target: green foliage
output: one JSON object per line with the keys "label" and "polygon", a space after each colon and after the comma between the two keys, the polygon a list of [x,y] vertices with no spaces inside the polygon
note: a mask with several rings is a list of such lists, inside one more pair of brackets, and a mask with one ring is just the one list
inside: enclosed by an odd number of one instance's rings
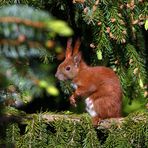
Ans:
{"label": "green foliage", "polygon": [[[8,143],[14,145],[19,148],[19,147],[23,148],[28,147],[64,147],[68,148],[75,147],[97,147],[100,145],[98,141],[96,132],[94,128],[93,128],[89,117],[85,114],[80,116],[81,115],[76,115],[70,114],[72,115],[59,114],[44,112],[46,113],[41,113],[29,115],[24,115],[19,124],[21,125],[19,129],[17,124],[12,123],[8,125],[6,131],[7,129],[6,135],[5,142],[1,141],[0,140],[1,144],[6,144]],[[9,113],[14,114],[15,116],[19,116],[12,110],[14,109],[9,108]],[[25,131],[23,132],[21,127],[25,126]],[[8,109],[6,110],[7,114],[8,114]],[[20,132],[22,133],[20,136]],[[11,134],[8,133],[11,132]]]}
{"label": "green foliage", "polygon": [[129,147],[127,148],[134,147],[144,148],[148,147],[147,143],[148,133],[147,134],[148,127],[148,123],[147,125],[148,120],[148,116],[147,112],[145,113],[135,113],[127,117],[123,123],[119,128],[114,128],[110,129],[110,132],[108,137],[104,145],[105,148],[107,147],[108,148],[113,147],[120,148]]}
{"label": "green foliage", "polygon": [[47,125],[42,122],[42,118],[40,117],[40,113],[36,118],[36,116],[32,117],[35,118],[29,121],[28,122],[28,123],[25,130],[25,134],[23,135],[22,136],[20,140],[15,143],[19,146],[17,147],[46,147],[47,145],[47,136],[48,138],[46,127],[47,129]]}
{"label": "green foliage", "polygon": [[74,90],[71,85],[71,81],[69,80],[65,81],[61,81],[60,83],[60,86],[62,90],[64,93],[69,95],[72,94],[72,93]]}
{"label": "green foliage", "polygon": [[58,20],[54,20],[52,21],[48,21],[47,24],[48,28],[54,31],[54,32],[64,36],[71,36],[69,35],[73,34],[73,32],[64,21]]}
{"label": "green foliage", "polygon": [[[53,40],[58,34],[64,36],[68,36],[72,34],[72,31],[64,21],[56,20],[53,18],[46,12],[32,8],[27,6],[18,5],[6,6],[1,8],[0,13],[0,39],[1,37],[0,46],[0,67],[2,67],[0,73],[4,78],[0,85],[1,85],[1,89],[6,91],[0,92],[4,94],[20,93],[19,99],[23,100],[23,102],[30,102],[33,95],[42,95],[42,89],[45,89],[50,95],[57,96],[59,92],[55,85],[54,75],[50,73],[49,77],[47,72],[52,71],[53,64],[52,59],[57,50],[56,49],[56,44]],[[38,69],[34,67],[32,59],[36,59],[43,59],[38,64]],[[11,93],[6,90],[10,85],[14,85],[15,90]],[[1,102],[9,97],[1,97]],[[42,61],[46,62],[49,64],[44,64]],[[46,86],[41,85],[46,82]],[[51,50],[55,48],[54,52]],[[18,99],[17,97],[13,99]]]}
{"label": "green foliage", "polygon": [[148,30],[148,20],[146,20],[145,25],[145,29]]}
{"label": "green foliage", "polygon": [[10,146],[15,145],[15,142],[19,140],[20,136],[20,131],[18,125],[14,123],[15,124],[11,124],[11,123],[7,126],[6,133],[6,137],[5,141],[7,141],[6,146],[8,147],[12,147]]}
{"label": "green foliage", "polygon": [[[148,147],[148,112],[137,112],[125,118],[123,122],[119,124],[115,123],[110,124],[113,125],[108,129],[95,129],[92,125],[90,119],[87,114],[77,115],[72,114],[68,115],[62,114],[56,114],[45,112],[46,113],[41,113],[23,116],[22,120],[18,125],[23,125],[18,127],[17,123],[12,123],[7,126],[6,133],[5,141],[1,141],[0,140],[1,144],[6,144],[10,146],[14,145],[19,148],[19,147],[23,148],[28,147],[57,147],[61,148],[63,147],[70,148],[74,147],[87,148],[121,148],[125,146],[129,148],[134,147],[144,148]],[[102,141],[100,140],[102,135],[107,137]],[[22,126],[25,126],[25,130],[26,131],[22,132]],[[103,130],[103,134],[99,134]]]}

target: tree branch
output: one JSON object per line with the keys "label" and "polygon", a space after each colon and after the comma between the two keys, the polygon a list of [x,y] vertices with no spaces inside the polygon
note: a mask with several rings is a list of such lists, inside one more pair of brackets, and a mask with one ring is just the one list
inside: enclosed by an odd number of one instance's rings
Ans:
{"label": "tree branch", "polygon": [[[0,117],[0,121],[1,123],[6,122],[4,123],[13,122],[22,123],[26,123],[27,120],[31,120],[35,117],[33,116],[40,116],[46,123],[53,122],[59,120],[66,120],[74,122],[81,122],[82,117],[81,115],[77,115],[71,114],[73,115],[56,114],[44,113],[39,114],[35,115],[37,114],[22,115],[24,116],[20,115],[4,115]],[[112,126],[114,126],[118,128],[120,128],[123,123],[125,122],[126,118],[126,117],[124,118],[113,118],[101,120],[100,123],[98,123],[97,129],[108,129]],[[132,117],[133,122],[136,122],[134,123],[141,121],[146,122],[147,120],[141,115],[137,116]]]}
{"label": "tree branch", "polygon": [[8,17],[1,17],[0,20],[0,24],[1,22],[4,23],[12,23],[23,24],[29,26],[38,28],[43,29],[45,26],[45,24],[41,22],[37,21],[32,21],[28,19],[24,19],[16,17],[12,17],[11,15],[11,17],[7,16]]}

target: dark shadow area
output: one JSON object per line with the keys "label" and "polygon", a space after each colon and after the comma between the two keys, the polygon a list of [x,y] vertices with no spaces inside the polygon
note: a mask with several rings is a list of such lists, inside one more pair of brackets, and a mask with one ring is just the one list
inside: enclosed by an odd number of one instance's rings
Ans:
{"label": "dark shadow area", "polygon": [[99,140],[101,145],[103,145],[105,142],[107,138],[109,133],[108,134],[107,130],[102,130],[104,129],[100,130],[102,129],[95,129],[97,134],[97,136]]}
{"label": "dark shadow area", "polygon": [[[25,105],[24,105],[20,107],[17,108],[24,111],[27,113],[33,113],[43,111],[43,112],[45,111],[49,111],[58,112],[68,110],[70,105],[68,100],[67,99],[62,99],[64,100],[55,97],[49,96],[46,95],[46,92],[42,98],[40,97],[37,98],[37,97],[33,99],[33,100]],[[62,97],[64,98],[64,96]]]}

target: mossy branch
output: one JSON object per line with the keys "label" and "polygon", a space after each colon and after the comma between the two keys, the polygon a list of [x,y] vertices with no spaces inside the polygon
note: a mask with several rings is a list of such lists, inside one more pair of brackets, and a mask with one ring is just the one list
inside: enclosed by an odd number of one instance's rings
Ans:
{"label": "mossy branch", "polygon": [[[89,118],[90,117],[86,114],[81,115],[71,114],[70,115],[64,114],[59,114],[47,113],[43,113],[42,115],[42,113],[39,115],[44,122],[48,124],[48,123],[56,121],[61,121],[59,120],[63,121],[61,120],[72,122],[81,122],[83,117],[85,117],[85,116]],[[32,120],[38,116],[37,114],[21,115],[17,114],[19,115],[11,114],[13,115],[8,114],[10,115],[6,114],[8,115],[4,115],[0,117],[0,122],[3,123],[15,122],[24,124],[28,123],[28,120]],[[120,128],[123,122],[124,123],[126,119],[127,118],[111,118],[109,119],[105,119],[100,121],[102,122],[98,123],[97,129],[108,129],[112,127],[113,126],[118,127],[116,128]],[[139,117],[133,117],[133,122],[137,122],[139,120],[143,120],[144,122],[145,118],[145,117],[142,118],[141,116]]]}
{"label": "mossy branch", "polygon": [[[96,129],[92,126],[90,118],[86,113],[80,115],[72,114],[68,112],[65,112],[62,114],[48,112],[35,114],[26,114],[22,112],[15,110],[11,110],[11,112],[5,112],[5,116],[0,117],[0,126],[6,125],[7,131],[7,141],[15,143],[19,148],[18,144],[24,145],[28,144],[28,141],[30,141],[29,145],[38,147],[42,145],[46,144],[46,147],[56,146],[59,145],[62,147],[68,146],[71,147],[75,144],[75,147],[83,147],[81,146],[90,147],[123,147],[126,143],[126,147],[130,147],[140,145],[140,147],[147,147],[148,143],[147,142],[143,143],[143,141],[147,141],[148,137],[147,133],[148,129],[148,112],[139,112],[131,114],[124,118],[112,119],[108,119],[102,120]],[[18,125],[25,127],[25,132],[20,136],[20,131],[22,134],[22,129]],[[102,134],[108,138],[102,139]],[[15,138],[17,140],[11,140]],[[103,140],[103,144],[101,144],[102,140]],[[14,133],[12,135],[9,133]]]}

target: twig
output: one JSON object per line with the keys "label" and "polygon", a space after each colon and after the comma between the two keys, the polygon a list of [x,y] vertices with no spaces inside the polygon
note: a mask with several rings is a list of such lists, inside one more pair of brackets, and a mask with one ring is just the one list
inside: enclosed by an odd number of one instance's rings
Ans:
{"label": "twig", "polygon": [[24,19],[16,17],[12,17],[11,15],[11,17],[7,16],[8,17],[1,17],[0,19],[0,23],[6,23],[4,22],[8,23],[12,23],[23,24],[29,26],[38,28],[43,29],[45,26],[45,24],[41,22],[37,21],[32,21],[28,19]]}

